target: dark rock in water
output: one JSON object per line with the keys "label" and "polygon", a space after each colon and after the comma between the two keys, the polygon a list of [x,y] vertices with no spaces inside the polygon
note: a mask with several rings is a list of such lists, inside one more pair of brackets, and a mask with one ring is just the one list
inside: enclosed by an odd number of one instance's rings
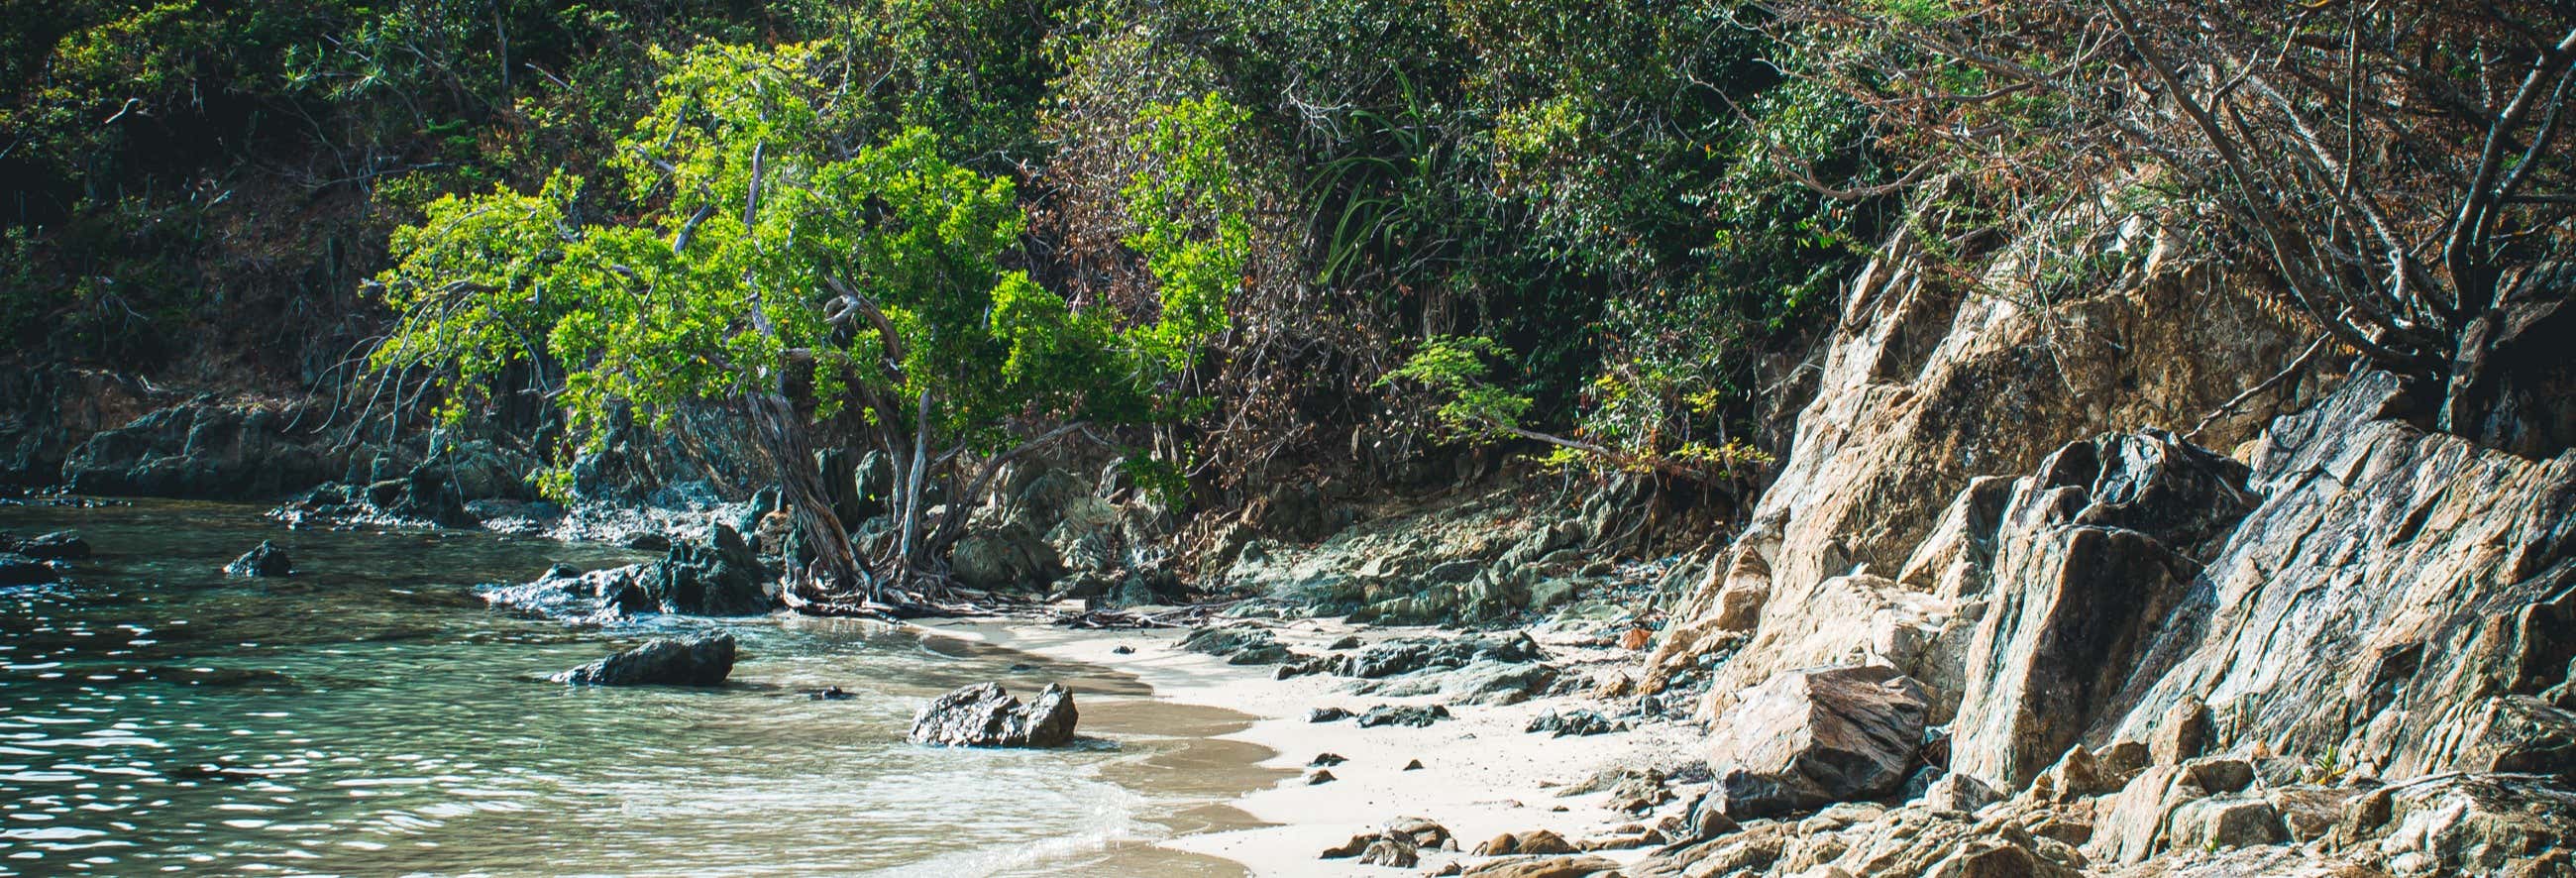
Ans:
{"label": "dark rock in water", "polygon": [[1338,707],[1318,707],[1310,710],[1307,716],[1307,721],[1314,723],[1331,722],[1349,718],[1355,715],[1349,710]]}
{"label": "dark rock in water", "polygon": [[1347,761],[1345,757],[1332,753],[1327,752],[1319,754],[1308,763],[1309,767],[1328,767],[1342,764]]}
{"label": "dark rock in water", "polygon": [[764,615],[779,607],[779,600],[767,588],[768,572],[748,543],[734,529],[720,523],[713,526],[706,543],[674,545],[664,559],[643,569],[638,581],[647,599],[665,613],[717,616]]}
{"label": "dark rock in water", "polygon": [[1036,670],[1036,666],[1025,663],[1014,663],[1008,669],[1013,672],[1024,672]]}
{"label": "dark rock in water", "polygon": [[672,547],[672,541],[665,535],[658,533],[645,532],[634,534],[625,539],[621,545],[625,548],[646,551],[666,551]]}
{"label": "dark rock in water", "polygon": [[230,563],[223,569],[227,574],[239,576],[270,577],[291,575],[294,571],[292,562],[286,551],[268,541],[264,541],[251,550]]}
{"label": "dark rock in water", "polygon": [[0,586],[12,586],[51,583],[59,580],[59,572],[50,565],[25,556],[12,553],[0,553]]}
{"label": "dark rock in water", "polygon": [[89,558],[92,553],[90,545],[76,531],[59,531],[22,539],[0,532],[0,553],[15,554],[38,560],[76,560]]}
{"label": "dark rock in water", "polygon": [[1363,728],[1393,725],[1413,727],[1428,727],[1438,720],[1450,718],[1450,712],[1441,705],[1411,706],[1379,705],[1370,709],[1359,717],[1358,725]]}
{"label": "dark rock in water", "polygon": [[1111,651],[1115,654],[1124,655],[1135,654],[1135,649],[1130,646],[1121,645],[1116,647]]}
{"label": "dark rock in water", "polygon": [[1897,791],[1914,765],[1922,741],[1927,699],[1915,681],[1883,666],[1856,666],[1782,672],[1749,692],[1722,718],[1710,740],[1708,762],[1717,779],[1709,801],[1728,817],[1739,821],[1770,817],[1844,801],[1875,798]]}
{"label": "dark rock in water", "polygon": [[638,581],[644,564],[584,572],[558,563],[537,581],[522,584],[478,586],[477,593],[489,606],[567,622],[602,623],[628,618],[638,613],[657,612],[659,607],[647,596]]}
{"label": "dark rock in water", "polygon": [[549,677],[551,681],[577,685],[662,685],[715,686],[724,682],[736,660],[736,641],[730,633],[717,632],[673,639],[662,639]]}
{"label": "dark rock in water", "polygon": [[853,700],[857,697],[835,685],[807,693],[810,700]]}
{"label": "dark rock in water", "polygon": [[1332,671],[1337,675],[1372,679],[1407,674],[1430,669],[1457,669],[1479,662],[1515,663],[1536,661],[1544,655],[1541,647],[1524,632],[1472,635],[1451,639],[1432,637],[1410,638],[1376,644],[1357,654],[1335,657]]}
{"label": "dark rock in water", "polygon": [[1589,710],[1574,710],[1560,714],[1552,710],[1532,720],[1525,729],[1529,733],[1550,732],[1553,737],[1588,736],[1623,731],[1627,728],[1625,724],[1609,720],[1597,712]]}
{"label": "dark rock in water", "polygon": [[1025,706],[996,683],[983,683],[956,689],[925,706],[915,716],[909,737],[914,743],[978,747],[1056,747],[1069,743],[1074,737],[1078,716],[1072,695],[1060,684],[1049,684],[1032,703]]}

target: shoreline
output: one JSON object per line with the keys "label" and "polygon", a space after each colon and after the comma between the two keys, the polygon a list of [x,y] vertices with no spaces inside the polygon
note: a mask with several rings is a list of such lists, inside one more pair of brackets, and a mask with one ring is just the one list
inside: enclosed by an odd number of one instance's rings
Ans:
{"label": "shoreline", "polygon": [[[1225,709],[1253,717],[1242,729],[1213,737],[1260,747],[1271,754],[1254,765],[1289,775],[1220,803],[1251,818],[1253,825],[1177,828],[1171,837],[1146,842],[1147,847],[1226,860],[1257,876],[1324,876],[1382,871],[1350,859],[1321,859],[1321,852],[1404,816],[1428,819],[1449,828],[1461,850],[1421,849],[1420,871],[1483,859],[1470,854],[1481,841],[1502,834],[1547,829],[1574,843],[1612,835],[1614,829],[1653,824],[1674,802],[1643,816],[1608,809],[1606,791],[1560,797],[1557,790],[1609,769],[1677,765],[1697,758],[1701,733],[1685,723],[1664,719],[1609,733],[1569,739],[1524,731],[1530,719],[1545,713],[1600,705],[1583,694],[1551,694],[1508,705],[1450,704],[1440,695],[1397,696],[1350,694],[1351,678],[1317,674],[1274,680],[1272,665],[1229,665],[1223,657],[1181,650],[1176,644],[1190,629],[1074,630],[1028,620],[946,619],[913,622],[922,636],[947,637],[1130,673],[1152,689],[1154,700]],[[1329,642],[1353,635],[1368,642],[1446,632],[1427,627],[1357,625],[1321,619],[1277,623],[1271,629],[1285,644],[1319,654]],[[1377,705],[1446,705],[1454,717],[1422,728],[1308,722],[1309,708],[1334,705],[1356,711]],[[1572,679],[1635,664],[1644,654],[1584,647],[1528,629]],[[1309,762],[1326,752],[1347,760],[1327,768],[1335,780],[1309,785]],[[1590,852],[1623,864],[1641,859],[1651,846]]]}

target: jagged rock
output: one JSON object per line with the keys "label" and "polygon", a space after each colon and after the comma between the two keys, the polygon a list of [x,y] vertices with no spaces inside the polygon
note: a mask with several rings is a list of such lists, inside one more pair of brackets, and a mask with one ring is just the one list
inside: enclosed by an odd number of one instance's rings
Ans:
{"label": "jagged rock", "polygon": [[0,554],[13,554],[41,561],[62,561],[88,559],[92,554],[92,548],[77,531],[56,531],[29,538],[21,539],[0,532]]}
{"label": "jagged rock", "polygon": [[1956,853],[1940,861],[1924,874],[1926,878],[2080,878],[2082,872],[2039,856],[2024,846],[2001,840],[1982,839],[1968,842]]}
{"label": "jagged rock", "polygon": [[1412,844],[1393,838],[1381,838],[1371,842],[1359,856],[1358,862],[1362,864],[1401,868],[1411,868],[1419,862],[1418,849]]}
{"label": "jagged rock", "polygon": [[1358,725],[1363,728],[1387,726],[1427,727],[1439,720],[1450,718],[1449,710],[1440,705],[1377,705],[1360,715]]}
{"label": "jagged rock", "polygon": [[1529,733],[1549,732],[1552,737],[1590,736],[1626,730],[1626,724],[1610,720],[1591,710],[1574,710],[1562,713],[1551,710],[1531,720],[1524,730]]}
{"label": "jagged rock", "polygon": [[2068,749],[2062,757],[2032,781],[2025,793],[2035,798],[2056,801],[2071,801],[2116,790],[2116,784],[2107,779],[2101,766],[2088,749],[2079,744]]}
{"label": "jagged rock", "polygon": [[1313,723],[1333,722],[1349,718],[1356,715],[1347,709],[1335,706],[1311,708],[1306,717],[1308,722]]}
{"label": "jagged rock", "polygon": [[2242,791],[2253,782],[2254,774],[2251,765],[2243,759],[2223,756],[2193,760],[2183,766],[2184,774],[2209,794],[2227,794]]}
{"label": "jagged rock", "polygon": [[95,433],[64,456],[60,475],[71,491],[79,494],[219,499],[274,498],[329,480],[344,468],[344,461],[316,428],[329,418],[294,409],[254,404],[228,404],[204,396],[149,413],[124,426]]}
{"label": "jagged rock", "polygon": [[1456,850],[1456,844],[1452,835],[1446,827],[1429,819],[1414,817],[1401,817],[1390,821],[1383,830],[1384,836],[1404,839],[1419,848]]}
{"label": "jagged rock", "polygon": [[659,607],[641,585],[641,576],[647,565],[635,565],[584,572],[559,564],[535,581],[518,584],[490,584],[477,587],[477,594],[492,607],[560,621],[598,624],[628,618],[635,614],[659,611]]}
{"label": "jagged rock", "polygon": [[2567,874],[2548,870],[2551,854],[2556,853],[2555,867],[2564,871],[2566,839],[2576,836],[2576,790],[2550,779],[2501,775],[2468,775],[2428,778],[2420,782],[2382,789],[2354,799],[2347,809],[2346,826],[2337,829],[2347,843],[2371,842],[2392,864],[2405,859],[2421,866],[2414,874],[2503,875]]}
{"label": "jagged rock", "polygon": [[1078,715],[1071,693],[1058,683],[1046,686],[1032,703],[1025,706],[996,683],[982,683],[956,689],[927,704],[915,715],[909,739],[915,743],[975,747],[1060,747],[1074,738]]}
{"label": "jagged rock", "polygon": [[2290,840],[2287,829],[2273,803],[2263,799],[2226,796],[2193,800],[2180,805],[2167,817],[2166,844],[2169,848],[2209,850],[2278,843]]}
{"label": "jagged rock", "polygon": [[1578,855],[1490,861],[1465,870],[1461,875],[1476,878],[1582,878],[1604,873],[1615,873],[1619,866],[1615,861],[1593,855]]}
{"label": "jagged rock", "polygon": [[294,572],[293,563],[284,549],[268,541],[263,542],[225,566],[224,571],[228,574],[237,576],[266,577],[286,576]]}
{"label": "jagged rock", "polygon": [[1953,772],[1929,783],[1920,799],[1921,805],[1931,808],[1974,813],[2001,798],[1995,791],[1974,777]]}
{"label": "jagged rock", "polygon": [[2205,752],[2209,745],[2211,718],[2205,705],[2195,696],[2185,696],[2167,708],[2151,730],[2151,736],[2147,744],[2151,763],[2158,765],[2178,765]]}
{"label": "jagged rock", "polygon": [[717,632],[655,641],[549,677],[550,681],[578,685],[658,685],[713,686],[723,684],[736,659],[736,641],[730,633]]}
{"label": "jagged rock", "polygon": [[1710,796],[1720,811],[1737,820],[1771,816],[1847,800],[1881,796],[1895,791],[1913,766],[1923,730],[1926,701],[1914,681],[1880,665],[1784,672],[1743,697],[1711,734],[1708,763],[1717,780]]}
{"label": "jagged rock", "polygon": [[1358,654],[1333,657],[1331,669],[1336,675],[1373,679],[1414,673],[1425,670],[1462,668],[1480,662],[1516,663],[1537,661],[1543,657],[1544,650],[1524,632],[1512,632],[1504,634],[1471,635],[1455,638],[1422,637],[1383,642],[1371,646]]}
{"label": "jagged rock", "polygon": [[771,612],[781,605],[768,580],[769,574],[750,545],[731,526],[714,523],[704,543],[674,545],[665,558],[643,568],[635,578],[647,599],[665,613],[716,616],[762,615]]}
{"label": "jagged rock", "polygon": [[1243,665],[1278,664],[1290,660],[1294,655],[1269,629],[1237,626],[1201,628],[1184,637],[1177,645],[1183,650],[1224,657],[1228,664]]}
{"label": "jagged rock", "polygon": [[54,567],[42,561],[12,553],[0,553],[0,586],[13,586],[51,583],[59,580],[61,574]]}
{"label": "jagged rock", "polygon": [[1055,550],[1042,539],[1040,533],[1018,524],[974,531],[959,539],[951,549],[951,573],[961,583],[973,588],[990,591],[1039,587],[1063,577],[1065,573]]}
{"label": "jagged rock", "polygon": [[2244,466],[2158,431],[2072,443],[2046,459],[2034,475],[2016,482],[1999,522],[1991,601],[1972,640],[1950,767],[2015,788],[2025,785],[2099,719],[2118,710],[2115,695],[2192,583],[2199,546],[2222,532],[2254,505],[2243,488]]}

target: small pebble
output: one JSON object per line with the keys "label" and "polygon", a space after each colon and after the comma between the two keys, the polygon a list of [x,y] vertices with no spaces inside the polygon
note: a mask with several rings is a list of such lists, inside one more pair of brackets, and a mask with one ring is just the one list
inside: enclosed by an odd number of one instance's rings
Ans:
{"label": "small pebble", "polygon": [[1421,770],[1425,767],[1419,759],[1408,760],[1410,761],[1400,770],[1407,771]]}
{"label": "small pebble", "polygon": [[1337,780],[1337,778],[1328,771],[1321,769],[1317,769],[1309,774],[1306,779],[1306,785],[1317,785]]}

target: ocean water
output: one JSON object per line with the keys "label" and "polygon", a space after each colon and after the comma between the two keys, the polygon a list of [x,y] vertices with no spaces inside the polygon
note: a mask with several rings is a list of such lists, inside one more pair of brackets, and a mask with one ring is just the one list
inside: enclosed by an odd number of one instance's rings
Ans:
{"label": "ocean water", "polygon": [[[1240,726],[1229,717],[1153,702],[1144,687],[1108,669],[1057,663],[871,623],[833,620],[660,618],[600,632],[488,611],[469,591],[476,582],[527,580],[557,560],[591,568],[645,559],[620,549],[462,532],[284,530],[246,506],[151,501],[92,508],[0,506],[0,529],[23,535],[72,527],[98,551],[61,584],[0,589],[0,875],[273,874],[779,875],[1238,874],[1232,864],[1149,849],[1143,840],[1241,822],[1221,802],[1276,775],[1248,767],[1264,755],[1211,737]],[[1069,683],[1096,733],[1070,750],[1009,751],[917,747],[902,740],[914,709],[948,688],[992,679],[1025,694],[1051,680]],[[539,679],[660,632],[731,629],[744,650],[730,685],[715,689],[566,687]],[[287,547],[300,572],[283,580],[225,577],[219,566],[264,538]],[[858,697],[819,702],[804,692],[836,685]]]}

